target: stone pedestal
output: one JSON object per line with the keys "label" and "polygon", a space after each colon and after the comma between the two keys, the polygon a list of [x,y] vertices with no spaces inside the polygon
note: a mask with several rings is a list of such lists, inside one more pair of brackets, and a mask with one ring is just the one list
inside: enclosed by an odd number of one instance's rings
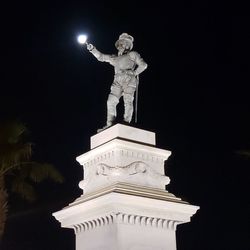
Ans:
{"label": "stone pedestal", "polygon": [[83,189],[83,195],[63,209],[53,214],[57,220],[61,222],[61,226],[74,229],[76,237],[76,250],[176,250],[176,227],[180,224],[189,222],[192,215],[196,213],[199,207],[191,205],[165,190],[165,186],[171,181],[164,173],[164,163],[170,155],[170,151],[155,148],[155,133],[123,125],[117,124],[91,137],[91,151],[77,157],[77,161],[84,167],[84,180],[79,183],[80,188]]}

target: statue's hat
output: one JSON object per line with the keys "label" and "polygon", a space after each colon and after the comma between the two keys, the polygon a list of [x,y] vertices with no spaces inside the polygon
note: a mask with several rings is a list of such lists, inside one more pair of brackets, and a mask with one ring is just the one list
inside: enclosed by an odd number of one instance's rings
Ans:
{"label": "statue's hat", "polygon": [[115,45],[117,49],[118,47],[118,45],[121,40],[124,40],[129,43],[130,49],[129,47],[130,51],[133,47],[133,44],[134,38],[130,35],[126,33],[122,33],[119,37],[120,38],[116,41]]}

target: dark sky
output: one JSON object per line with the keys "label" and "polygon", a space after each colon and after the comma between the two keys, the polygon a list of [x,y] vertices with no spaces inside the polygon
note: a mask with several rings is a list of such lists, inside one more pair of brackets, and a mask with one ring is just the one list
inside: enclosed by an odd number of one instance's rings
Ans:
{"label": "dark sky", "polygon": [[113,68],[107,64],[98,62],[87,50],[80,47],[75,38],[81,32],[88,33],[90,41],[100,50],[106,53],[117,53],[114,44],[121,32],[127,32],[135,37],[134,49],[139,52],[150,67],[140,76],[138,127],[152,131],[156,133],[158,147],[171,150],[172,154],[166,166],[166,173],[172,180],[167,190],[187,201],[201,207],[190,223],[180,226],[177,233],[178,250],[250,250],[249,209],[249,173],[250,161],[236,153],[239,149],[250,149],[250,136],[249,59],[250,55],[249,42],[250,19],[247,7],[236,3],[203,0],[205,1],[168,1],[164,4],[156,1],[141,4],[130,1],[103,2],[91,1],[55,1],[51,4],[44,1],[22,2],[11,2],[1,6],[1,76],[0,103],[1,119],[17,119],[25,123],[30,131],[29,139],[34,142],[34,160],[52,163],[65,175],[65,184],[59,185],[48,182],[38,186],[39,199],[34,204],[28,204],[15,197],[11,198],[10,216],[7,224],[3,250],[74,250],[74,234],[72,230],[61,229],[59,224],[50,213],[61,209],[81,194],[78,184],[82,177],[82,169],[76,161],[75,157],[89,150],[89,138],[105,123],[106,101],[113,75]]}

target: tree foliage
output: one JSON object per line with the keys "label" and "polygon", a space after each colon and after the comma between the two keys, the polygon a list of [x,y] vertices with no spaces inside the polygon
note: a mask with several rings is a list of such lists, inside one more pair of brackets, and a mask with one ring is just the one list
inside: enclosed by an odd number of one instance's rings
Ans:
{"label": "tree foliage", "polygon": [[[3,234],[8,212],[8,198],[10,192],[16,193],[26,200],[31,201],[36,198],[36,194],[33,183],[39,183],[47,179],[60,183],[63,182],[63,177],[53,165],[45,163],[39,163],[31,161],[32,151],[32,143],[26,141],[27,129],[25,125],[19,122],[8,122],[0,124],[0,240]],[[10,186],[5,185],[10,182]]]}

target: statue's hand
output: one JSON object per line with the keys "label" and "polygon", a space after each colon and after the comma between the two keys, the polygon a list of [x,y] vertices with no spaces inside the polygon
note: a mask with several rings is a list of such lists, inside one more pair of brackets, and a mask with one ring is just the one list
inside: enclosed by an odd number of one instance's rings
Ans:
{"label": "statue's hand", "polygon": [[89,43],[88,45],[87,43],[87,48],[90,52],[91,51],[95,48],[94,47],[93,45]]}
{"label": "statue's hand", "polygon": [[139,75],[137,71],[135,69],[134,74],[136,76],[138,76]]}
{"label": "statue's hand", "polygon": [[126,70],[127,74],[131,75],[136,76],[136,71],[132,70]]}

